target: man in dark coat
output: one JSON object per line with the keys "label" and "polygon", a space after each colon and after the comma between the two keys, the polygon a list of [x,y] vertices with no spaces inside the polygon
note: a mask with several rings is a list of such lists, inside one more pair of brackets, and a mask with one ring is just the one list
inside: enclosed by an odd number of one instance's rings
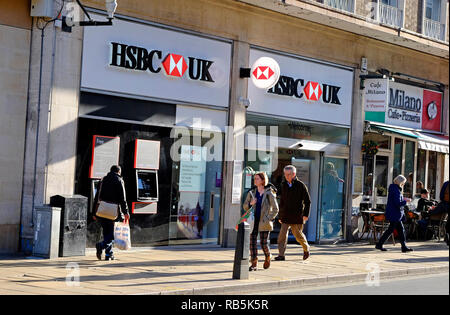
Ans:
{"label": "man in dark coat", "polygon": [[297,241],[303,248],[303,260],[309,259],[310,251],[310,247],[303,232],[303,227],[308,220],[311,202],[309,192],[305,184],[296,177],[296,168],[291,165],[285,167],[284,172],[285,178],[286,180],[281,183],[279,221],[281,222],[281,227],[278,238],[278,244],[279,256],[274,259],[277,260],[285,260],[285,253],[287,242],[287,238],[290,228]]}
{"label": "man in dark coat", "polygon": [[97,207],[99,200],[119,205],[121,210],[118,214],[116,221],[125,221],[126,224],[129,221],[128,206],[127,206],[125,189],[123,180],[121,176],[121,168],[117,164],[111,167],[109,174],[102,179],[94,201],[94,214],[93,212],[94,219],[99,221],[102,227],[104,240],[96,244],[97,257],[100,261],[104,249],[105,251],[105,260],[114,260],[113,250],[114,234],[114,229],[115,221],[100,217],[96,217]]}

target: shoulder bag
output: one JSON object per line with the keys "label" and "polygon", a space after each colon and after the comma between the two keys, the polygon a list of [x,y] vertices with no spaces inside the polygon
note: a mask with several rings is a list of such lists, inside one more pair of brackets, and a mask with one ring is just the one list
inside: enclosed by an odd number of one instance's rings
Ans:
{"label": "shoulder bag", "polygon": [[96,216],[107,219],[112,220],[116,220],[118,216],[118,209],[119,205],[117,204],[111,203],[104,201],[100,200],[102,185],[103,185],[103,181],[101,182],[99,191],[98,200],[99,200],[98,205]]}

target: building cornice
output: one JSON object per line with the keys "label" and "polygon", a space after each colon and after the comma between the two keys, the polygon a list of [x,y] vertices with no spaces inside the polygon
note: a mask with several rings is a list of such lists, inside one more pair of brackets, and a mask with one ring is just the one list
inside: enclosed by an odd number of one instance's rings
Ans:
{"label": "building cornice", "polygon": [[403,28],[396,28],[376,22],[368,18],[363,17],[356,14],[333,9],[326,6],[320,3],[307,0],[300,1],[296,0],[287,0],[283,1],[277,0],[235,0],[235,1],[258,7],[323,25],[381,41],[395,45],[411,49],[439,57],[449,59],[449,44],[445,42],[434,40],[426,37],[422,35]]}

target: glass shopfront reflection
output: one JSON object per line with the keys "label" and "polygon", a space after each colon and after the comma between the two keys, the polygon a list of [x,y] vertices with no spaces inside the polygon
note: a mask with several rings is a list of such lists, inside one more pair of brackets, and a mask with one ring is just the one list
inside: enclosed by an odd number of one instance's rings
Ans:
{"label": "glass shopfront reflection", "polygon": [[345,195],[346,169],[346,160],[334,158],[324,157],[323,162],[321,184],[320,230],[320,239],[335,239],[343,236]]}

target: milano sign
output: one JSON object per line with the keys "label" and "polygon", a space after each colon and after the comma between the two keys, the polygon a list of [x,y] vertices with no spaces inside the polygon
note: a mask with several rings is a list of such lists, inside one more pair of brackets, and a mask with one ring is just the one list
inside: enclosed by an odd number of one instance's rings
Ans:
{"label": "milano sign", "polygon": [[411,128],[419,130],[441,131],[442,93],[417,87],[390,81],[387,79],[366,79],[365,84],[364,96],[365,120],[384,123],[391,125]]}

